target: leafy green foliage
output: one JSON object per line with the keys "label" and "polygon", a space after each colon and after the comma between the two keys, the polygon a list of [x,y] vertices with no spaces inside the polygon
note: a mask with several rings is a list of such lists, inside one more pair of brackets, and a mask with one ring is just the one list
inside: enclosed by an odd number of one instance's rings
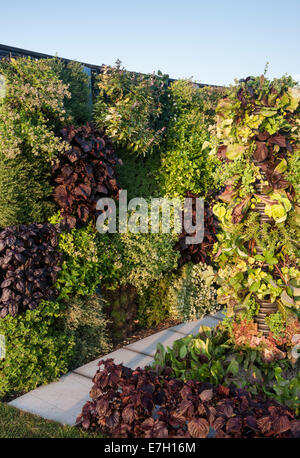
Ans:
{"label": "leafy green foliage", "polygon": [[170,287],[169,296],[169,301],[171,302],[170,315],[184,321],[189,321],[197,319],[208,313],[212,313],[220,308],[217,301],[217,290],[213,284],[214,278],[213,268],[202,263],[195,264],[189,263],[182,267],[180,273],[173,281]]}
{"label": "leafy green foliage", "polygon": [[153,150],[159,143],[163,135],[165,116],[163,110],[163,102],[166,103],[166,95],[168,78],[160,73],[157,75],[144,75],[127,71],[121,67],[121,62],[117,61],[115,67],[106,67],[102,73],[98,76],[98,83],[99,95],[94,106],[94,117],[97,127],[101,128],[105,128],[107,135],[112,138],[120,149],[124,149],[138,154],[145,155]]}
{"label": "leafy green foliage", "polygon": [[96,295],[88,297],[75,296],[68,299],[66,309],[63,318],[63,328],[65,333],[71,336],[75,343],[73,350],[73,356],[69,365],[69,369],[74,369],[102,355],[108,354],[112,349],[108,333],[108,321],[104,312],[104,300]]}
{"label": "leafy green foliage", "polygon": [[71,96],[64,99],[64,106],[68,117],[73,124],[78,125],[83,124],[91,120],[91,109],[89,105],[89,96],[90,92],[89,83],[89,76],[85,73],[81,63],[74,61],[66,62],[58,58],[47,59],[48,64],[61,81],[67,86]]}
{"label": "leafy green foliage", "polygon": [[285,321],[283,316],[280,312],[276,312],[276,313],[270,315],[265,318],[265,320],[269,327],[271,332],[276,336],[279,336],[284,333]]}
{"label": "leafy green foliage", "polygon": [[110,290],[103,288],[101,290],[101,294],[103,298],[103,304],[104,310],[110,321],[108,325],[111,336],[113,341],[118,343],[134,332],[136,328],[137,323],[136,319],[137,315],[137,296],[136,289],[130,285],[123,285]]}
{"label": "leafy green foliage", "polygon": [[267,363],[262,358],[259,350],[247,348],[242,351],[240,347],[236,347],[232,342],[226,329],[211,329],[205,326],[201,326],[196,336],[190,335],[174,342],[172,349],[165,349],[162,345],[158,344],[154,362],[152,366],[161,373],[167,368],[171,368],[173,376],[184,380],[195,380],[228,386],[233,385],[239,388],[246,389],[255,395],[262,392],[291,408],[298,414],[300,405],[300,392],[299,361],[295,367],[289,360],[285,360]]}
{"label": "leafy green foliage", "polygon": [[188,191],[203,196],[205,196],[212,186],[212,173],[214,168],[215,160],[208,156],[207,142],[209,138],[209,124],[212,123],[212,113],[217,103],[215,98],[208,98],[208,92],[195,87],[191,81],[187,80],[180,80],[173,83],[170,88],[170,95],[173,106],[173,113],[167,128],[166,137],[163,147],[161,174],[161,182],[166,195],[173,197],[183,197]]}
{"label": "leafy green foliage", "polygon": [[0,154],[10,158],[13,158],[29,149],[34,156],[40,156],[49,161],[55,158],[64,148],[64,144],[55,136],[55,132],[65,120],[64,99],[70,95],[67,88],[59,79],[51,69],[47,60],[34,61],[28,58],[0,60],[0,73],[5,77],[6,89],[5,97],[0,99],[0,129],[1,135]]}
{"label": "leafy green foliage", "polygon": [[159,323],[169,316],[172,319],[183,321],[189,321],[197,319],[208,313],[212,313],[219,309],[220,307],[216,299],[217,295],[217,289],[213,283],[214,273],[211,266],[200,263],[196,264],[188,263],[177,272],[166,274],[160,279],[152,283],[149,288],[143,291],[139,298],[139,318],[140,324],[150,327]]}
{"label": "leafy green foliage", "polygon": [[154,282],[146,289],[143,292],[138,298],[138,320],[140,326],[148,328],[155,326],[170,316],[172,303],[170,296],[170,287],[175,277],[175,274],[164,274],[163,277]]}
{"label": "leafy green foliage", "polygon": [[[59,292],[59,298],[63,299],[73,295],[86,296],[90,296],[94,294],[100,282],[100,271],[99,254],[97,246],[97,239],[98,235],[91,223],[89,226],[79,229],[74,229],[70,232],[61,232],[59,239],[59,245],[58,249],[64,254],[64,260],[55,285]],[[55,218],[50,220],[55,221]]]}
{"label": "leafy green foliage", "polygon": [[117,175],[121,188],[126,189],[128,193],[128,200],[137,197],[142,197],[147,199],[151,197],[160,197],[161,193],[159,178],[160,159],[160,155],[157,151],[145,157],[138,157],[119,151],[118,155],[122,160],[123,164],[116,166]]}
{"label": "leafy green foliage", "polygon": [[[299,129],[299,112],[300,90],[290,76],[268,81],[263,75],[259,78],[249,77],[237,83],[218,104],[215,131],[211,139],[211,154],[221,161],[215,172],[215,183],[217,187],[224,186],[213,209],[221,224],[222,232],[218,234],[218,240],[214,248],[215,258],[220,266],[219,275],[221,286],[219,293],[219,300],[227,304],[230,315],[242,312],[248,307],[252,298],[276,303],[283,315],[294,314],[300,304],[295,293],[298,289],[300,277],[297,261],[299,257],[299,223],[298,184],[289,181],[291,164],[293,172],[297,176],[300,138]],[[257,318],[262,330],[266,333],[266,310],[262,310]]]}
{"label": "leafy green foliage", "polygon": [[51,201],[52,187],[50,184],[51,175],[49,165],[44,159],[33,155],[31,151],[27,150],[21,154],[14,158],[9,158],[0,153],[0,227],[13,226],[19,224],[28,224],[34,222],[41,223],[46,221],[53,211],[55,207]]}
{"label": "leafy green foliage", "polygon": [[56,379],[62,374],[67,372],[70,359],[71,360],[74,344],[73,338],[59,329],[59,321],[63,315],[63,309],[57,302],[44,302],[44,300],[36,310],[27,310],[25,313],[14,318],[9,315],[0,320],[0,334],[5,335],[6,345],[6,356],[4,360],[0,360],[0,395],[11,394],[31,390],[42,384],[47,383]]}
{"label": "leafy green foliage", "polygon": [[0,99],[0,228],[21,223],[45,222],[53,210],[53,205],[50,200],[52,189],[50,182],[50,162],[64,150],[64,143],[55,135],[55,131],[65,119],[63,100],[69,94],[66,88],[50,68],[45,61],[36,61],[20,58],[21,59],[0,60],[0,73],[5,79],[5,96]]}
{"label": "leafy green foliage", "polygon": [[127,232],[119,235],[122,246],[121,261],[121,283],[125,284],[129,283],[137,288],[138,292],[142,292],[146,288],[155,280],[161,278],[164,273],[169,272],[176,269],[179,253],[174,250],[174,243],[175,235],[164,233],[135,233]]}

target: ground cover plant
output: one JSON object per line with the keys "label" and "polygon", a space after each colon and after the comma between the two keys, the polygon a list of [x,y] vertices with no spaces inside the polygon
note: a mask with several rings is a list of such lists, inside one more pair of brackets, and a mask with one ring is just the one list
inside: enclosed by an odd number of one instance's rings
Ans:
{"label": "ground cover plant", "polygon": [[199,438],[214,437],[218,438],[283,437],[299,437],[300,421],[295,419],[292,413],[286,408],[263,396],[257,395],[254,399],[246,390],[230,389],[221,385],[215,387],[209,383],[203,383],[195,381],[184,382],[173,378],[166,374],[158,375],[153,371],[141,369],[132,370],[121,365],[116,365],[110,360],[100,361],[99,366],[103,364],[104,368],[98,370],[93,380],[94,384],[90,394],[92,400],[85,404],[77,420],[84,430],[95,432],[101,432],[112,437],[181,438]]}

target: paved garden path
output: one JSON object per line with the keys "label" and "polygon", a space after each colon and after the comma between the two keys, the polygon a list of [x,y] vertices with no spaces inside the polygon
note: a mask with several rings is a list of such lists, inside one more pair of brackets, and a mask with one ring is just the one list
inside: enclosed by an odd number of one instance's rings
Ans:
{"label": "paved garden path", "polygon": [[53,420],[70,425],[74,425],[77,417],[86,401],[90,399],[89,394],[92,387],[92,380],[98,368],[98,361],[101,359],[114,358],[115,363],[119,364],[122,363],[126,366],[134,369],[138,367],[143,367],[152,363],[156,348],[158,343],[171,347],[174,341],[180,339],[185,335],[192,334],[196,335],[201,325],[212,327],[216,326],[224,317],[223,312],[219,312],[213,315],[208,315],[201,319],[196,321],[180,324],[157,333],[135,342],[87,364],[61,377],[59,381],[42,386],[16,399],[9,404],[21,410],[35,414],[46,419]]}

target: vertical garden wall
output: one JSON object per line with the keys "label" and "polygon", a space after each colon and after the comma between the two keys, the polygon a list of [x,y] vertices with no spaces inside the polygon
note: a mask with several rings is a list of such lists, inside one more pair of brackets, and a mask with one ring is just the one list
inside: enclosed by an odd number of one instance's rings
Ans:
{"label": "vertical garden wall", "polygon": [[[119,64],[105,68],[96,81],[94,112],[90,113],[88,81],[79,63],[64,63],[57,59],[35,61],[21,58],[0,60],[0,333],[5,339],[6,355],[0,361],[0,396],[12,396],[53,380],[63,373],[109,352],[114,344],[141,330],[193,320],[226,306],[227,318],[215,331],[203,328],[197,336],[188,336],[175,343],[172,349],[158,348],[152,372],[140,371],[138,377],[179,388],[174,404],[189,401],[196,395],[200,411],[182,410],[180,416],[191,423],[190,427],[163,416],[163,431],[175,434],[173,426],[180,426],[183,437],[206,437],[212,422],[219,437],[257,432],[293,435],[298,427],[293,421],[299,407],[299,361],[293,352],[300,332],[299,317],[299,167],[300,139],[299,130],[300,98],[299,89],[289,76],[273,80],[250,77],[228,89],[198,88],[189,80],[170,83],[166,74],[143,75],[128,72]],[[128,198],[143,197],[147,208],[151,210],[151,197],[192,198],[192,219],[196,222],[196,198],[204,198],[204,238],[200,244],[185,244],[186,229],[177,234],[172,226],[170,233],[122,232],[100,234],[96,229],[97,201],[102,197],[111,197],[118,208],[120,190],[127,190]],[[253,409],[258,420],[246,420],[238,389],[247,389],[247,402],[251,403],[251,396],[259,396],[266,416],[273,398],[285,405],[274,408],[269,428],[261,419],[261,409]],[[132,433],[130,422],[119,426],[104,430],[117,434],[121,427],[124,434],[156,434],[157,420],[147,418],[154,404],[145,400],[143,421],[150,421]],[[204,402],[211,402],[210,407],[219,412],[218,403],[230,404],[233,412],[228,418],[201,410]],[[105,372],[126,375],[126,370],[108,363]],[[88,428],[97,428],[97,412],[92,423],[85,422]],[[81,420],[91,420],[89,409],[85,408]],[[118,403],[118,412],[129,408]]]}
{"label": "vertical garden wall", "polygon": [[221,221],[222,230],[218,236],[218,242],[215,247],[215,258],[220,267],[218,274],[222,284],[219,294],[219,301],[226,303],[229,316],[239,314],[245,318],[253,319],[264,336],[271,336],[279,345],[284,342],[292,345],[291,338],[300,331],[298,318],[300,273],[298,265],[299,259],[299,156],[300,152],[299,123],[299,110],[300,92],[291,78],[287,77],[271,81],[262,76],[258,78],[250,77],[242,81],[231,90],[228,96],[221,101],[217,109],[217,118],[214,142],[216,147],[213,153],[222,162],[216,172],[219,185],[223,187],[213,211]]}
{"label": "vertical garden wall", "polygon": [[[127,189],[129,197],[145,197],[151,209],[150,196],[174,195],[183,199],[189,191],[195,191],[194,197],[207,195],[214,161],[208,160],[208,150],[204,143],[209,137],[208,130],[220,94],[213,91],[198,91],[189,80],[169,86],[167,75],[141,75],[128,72],[117,63],[116,67],[106,69],[98,78],[96,90],[98,94],[92,124],[88,96],[88,80],[79,63],[50,59],[35,60],[20,58],[0,60],[1,83],[0,118],[0,211],[0,333],[5,337],[6,357],[0,361],[0,391],[2,396],[29,390],[54,379],[66,371],[109,351],[112,341],[118,342],[137,329],[155,326],[163,321],[176,322],[195,318],[218,308],[213,280],[213,269],[206,266],[215,238],[217,222],[207,207],[205,213],[208,224],[203,244],[187,247],[182,243],[186,234],[135,234],[130,232],[100,235],[96,229],[96,203],[100,197],[112,197],[117,203],[120,187]],[[171,191],[168,166],[173,162],[173,176],[182,174],[183,185],[179,179]],[[185,142],[189,143],[187,155],[181,162],[174,159]],[[194,175],[194,185],[184,170],[204,170]],[[190,127],[191,113],[197,118]]]}

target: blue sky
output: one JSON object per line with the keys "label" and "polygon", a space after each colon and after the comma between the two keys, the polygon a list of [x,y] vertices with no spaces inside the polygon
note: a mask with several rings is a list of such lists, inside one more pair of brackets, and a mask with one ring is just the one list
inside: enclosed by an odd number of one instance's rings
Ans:
{"label": "blue sky", "polygon": [[6,1],[2,0],[0,8],[0,43],[83,61],[95,64],[113,64],[117,58],[121,59],[126,69],[148,73],[159,69],[174,78],[184,78],[193,77],[194,80],[213,84],[232,84],[234,79],[262,73],[267,61],[269,61],[269,77],[278,77],[285,73],[295,76],[300,80],[300,34],[299,30],[300,0],[212,0],[186,0],[109,0],[105,1],[99,0],[59,0],[45,1],[21,0]]}

